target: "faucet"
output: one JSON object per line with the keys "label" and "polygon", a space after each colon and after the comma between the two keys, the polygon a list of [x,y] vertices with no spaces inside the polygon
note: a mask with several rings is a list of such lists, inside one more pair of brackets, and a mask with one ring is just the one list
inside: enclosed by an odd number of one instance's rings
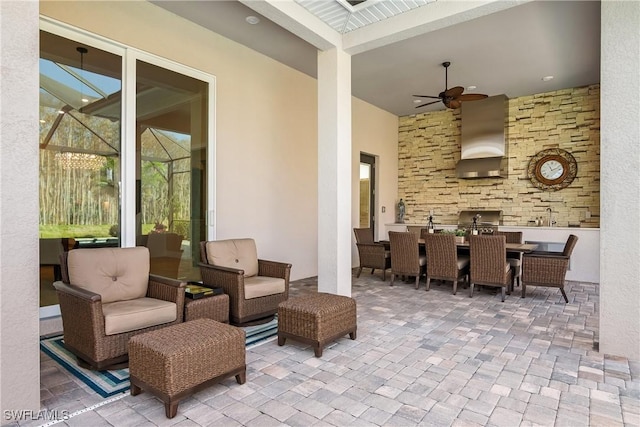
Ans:
{"label": "faucet", "polygon": [[549,206],[546,210],[547,211],[549,216],[548,221],[549,227],[553,227],[556,222],[557,221],[553,220],[552,214],[552,210]]}

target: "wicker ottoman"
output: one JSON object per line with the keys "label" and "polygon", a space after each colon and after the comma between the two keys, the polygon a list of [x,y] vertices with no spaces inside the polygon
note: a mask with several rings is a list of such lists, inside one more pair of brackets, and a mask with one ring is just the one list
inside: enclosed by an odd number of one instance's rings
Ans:
{"label": "wicker ottoman", "polygon": [[278,305],[278,345],[283,346],[287,338],[290,338],[313,345],[315,357],[322,357],[323,348],[327,343],[348,334],[352,340],[356,340],[356,303],[353,298],[325,293],[317,293],[311,295],[288,299]]}
{"label": "wicker ottoman", "polygon": [[143,390],[149,391],[164,402],[166,416],[171,419],[176,415],[179,401],[199,390],[230,376],[235,376],[238,384],[244,384],[246,379],[245,344],[245,334],[244,330],[209,319],[199,319],[133,336],[129,342],[129,360],[131,395],[135,396]]}

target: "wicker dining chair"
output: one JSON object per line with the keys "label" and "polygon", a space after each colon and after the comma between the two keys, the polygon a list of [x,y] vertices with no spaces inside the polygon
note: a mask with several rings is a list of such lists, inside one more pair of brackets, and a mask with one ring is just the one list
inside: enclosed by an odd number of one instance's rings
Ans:
{"label": "wicker dining chair", "polygon": [[501,288],[502,303],[505,297],[505,291],[510,294],[510,288],[512,281],[512,269],[510,265],[506,260],[506,240],[505,236],[482,235],[476,236],[469,236],[470,264],[470,297],[473,296],[474,285],[492,286]]}
{"label": "wicker dining chair", "polygon": [[386,281],[386,270],[391,267],[391,260],[390,251],[385,248],[384,244],[375,242],[374,241],[372,228],[354,228],[354,232],[360,261],[356,277],[359,278],[363,268],[371,268],[371,275],[377,269],[382,269],[383,281]]}
{"label": "wicker dining chair", "polygon": [[399,232],[389,231],[389,235],[391,254],[391,281],[390,286],[394,285],[395,275],[415,277],[415,288],[418,289],[420,277],[426,272],[426,256],[419,253],[419,240],[417,234],[409,232]]}
{"label": "wicker dining chair", "polygon": [[435,279],[453,281],[453,294],[455,295],[457,291],[458,280],[468,278],[469,270],[469,256],[465,255],[458,255],[454,234],[433,233],[423,232],[422,237],[425,241],[427,265],[426,280],[426,290],[430,290],[430,280]]}
{"label": "wicker dining chair", "polygon": [[566,304],[568,299],[564,289],[566,273],[568,269],[571,255],[578,240],[578,237],[574,235],[569,235],[562,252],[544,252],[540,251],[524,254],[523,259],[522,290],[522,298],[525,298],[527,286],[539,286],[559,288]]}
{"label": "wicker dining chair", "polygon": [[[507,261],[511,265],[512,269],[513,278],[512,291],[515,285],[520,286],[521,282],[522,258],[522,252],[507,252]],[[497,231],[492,234],[497,235],[504,235],[506,239],[506,243],[514,243],[521,244],[522,240],[523,232],[507,231]]]}

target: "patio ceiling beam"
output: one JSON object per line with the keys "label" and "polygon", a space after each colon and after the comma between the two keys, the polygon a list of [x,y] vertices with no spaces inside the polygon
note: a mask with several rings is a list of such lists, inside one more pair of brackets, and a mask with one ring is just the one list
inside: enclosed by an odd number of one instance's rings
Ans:
{"label": "patio ceiling beam", "polygon": [[241,3],[259,13],[322,51],[341,46],[342,42],[342,36],[326,24],[303,7],[292,0],[239,0]]}

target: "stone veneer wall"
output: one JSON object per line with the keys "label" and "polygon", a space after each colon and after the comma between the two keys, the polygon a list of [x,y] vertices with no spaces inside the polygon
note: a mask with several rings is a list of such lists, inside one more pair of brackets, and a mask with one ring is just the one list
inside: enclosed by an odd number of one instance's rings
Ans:
{"label": "stone veneer wall", "polygon": [[[522,226],[539,216],[548,217],[546,209],[551,206],[558,226],[579,225],[586,227],[599,227],[600,196],[600,87],[599,84],[509,99],[508,124],[506,138],[508,146],[509,168],[508,178],[460,179],[455,176],[455,167],[460,158],[460,110],[450,110],[400,117],[399,122],[398,171],[398,197],[404,200],[406,208],[405,223],[426,224],[430,209],[434,211],[434,223],[439,224],[457,224],[458,211],[471,209],[502,210],[504,225]],[[531,157],[545,148],[560,148],[572,153],[578,164],[577,176],[569,187],[554,192],[542,191],[532,185],[527,176],[527,168]]]}

